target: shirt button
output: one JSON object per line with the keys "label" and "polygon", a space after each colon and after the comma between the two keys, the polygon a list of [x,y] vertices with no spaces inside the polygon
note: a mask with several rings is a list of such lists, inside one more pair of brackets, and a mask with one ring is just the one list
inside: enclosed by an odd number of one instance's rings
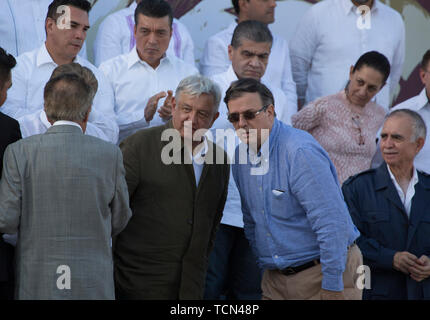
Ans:
{"label": "shirt button", "polygon": [[193,223],[194,222],[190,219],[187,220],[187,221],[189,225],[192,225]]}
{"label": "shirt button", "polygon": [[278,255],[275,255],[274,258],[277,259],[278,259]]}
{"label": "shirt button", "polygon": [[269,233],[266,234],[268,235],[266,236],[271,237],[271,234]]}
{"label": "shirt button", "polygon": [[259,187],[259,191],[262,191],[262,189],[263,188]]}
{"label": "shirt button", "polygon": [[262,214],[264,214],[264,210],[262,210]]}

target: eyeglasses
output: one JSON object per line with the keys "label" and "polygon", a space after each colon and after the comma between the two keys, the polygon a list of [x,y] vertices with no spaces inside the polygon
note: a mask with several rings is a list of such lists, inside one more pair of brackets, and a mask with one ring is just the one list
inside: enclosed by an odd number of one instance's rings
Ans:
{"label": "eyeglasses", "polygon": [[245,119],[247,120],[251,120],[255,118],[258,114],[266,110],[270,105],[271,104],[264,106],[259,110],[255,112],[254,111],[250,111],[248,110],[242,113],[232,113],[228,113],[228,120],[233,123],[238,122],[240,118],[240,114],[242,114]]}
{"label": "eyeglasses", "polygon": [[358,116],[351,117],[356,129],[358,129],[359,133],[359,138],[358,145],[360,145],[360,146],[365,144],[364,136],[362,134],[362,129],[361,131],[359,116]]}

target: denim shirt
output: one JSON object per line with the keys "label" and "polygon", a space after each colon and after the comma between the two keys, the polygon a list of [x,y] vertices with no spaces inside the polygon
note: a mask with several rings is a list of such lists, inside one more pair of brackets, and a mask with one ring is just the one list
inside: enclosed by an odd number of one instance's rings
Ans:
{"label": "denim shirt", "polygon": [[[320,257],[323,277],[322,284],[323,289],[337,291],[343,290],[342,274],[345,268],[347,256],[347,247],[359,236],[359,232],[352,222],[338,182],[335,168],[328,155],[313,137],[304,131],[293,128],[275,119],[268,139],[262,147],[259,155],[261,162],[256,165],[255,156],[249,148],[246,164],[239,164],[239,146],[236,150],[233,174],[240,192],[245,229],[245,233],[258,259],[258,263],[262,269],[281,269],[292,266],[298,266]],[[251,174],[251,168],[265,164],[270,164],[266,174]]]}

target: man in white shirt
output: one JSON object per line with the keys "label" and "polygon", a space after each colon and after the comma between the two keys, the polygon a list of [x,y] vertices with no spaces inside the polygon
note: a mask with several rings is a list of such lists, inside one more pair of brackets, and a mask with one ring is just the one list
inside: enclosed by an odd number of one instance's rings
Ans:
{"label": "man in white shirt", "polygon": [[[205,299],[219,299],[224,294],[228,299],[247,300],[261,300],[261,271],[257,265],[255,257],[243,231],[243,219],[239,192],[233,178],[229,182],[227,200],[224,209],[222,221],[217,233],[215,244],[210,256],[206,282]],[[260,81],[265,73],[271,52],[273,37],[267,25],[261,22],[253,20],[248,20],[238,24],[234,31],[228,50],[229,58],[232,64],[226,72],[210,77],[213,81],[220,86],[223,97],[233,81],[245,78],[253,78]],[[212,136],[218,145],[226,151],[231,160],[234,156],[235,147],[240,143],[235,135],[233,125],[228,120],[228,109],[223,101],[219,109],[220,115],[213,124],[211,131]],[[288,105],[288,100],[281,89],[275,87],[271,88],[275,100],[280,109],[276,109],[277,117],[289,124],[291,116],[297,110],[296,105]],[[224,129],[221,134],[217,135],[217,129]],[[226,133],[230,128],[230,136]]]}
{"label": "man in white shirt", "polygon": [[[0,34],[3,34],[0,38],[0,46],[16,57],[24,53],[38,48],[46,41],[45,24],[46,13],[53,0],[2,0],[2,10],[0,10]],[[80,56],[87,58],[85,42],[82,49],[79,53]]]}
{"label": "man in white shirt", "polygon": [[[227,48],[231,41],[234,30],[238,23],[248,20],[257,20],[267,25],[274,22],[274,12],[276,5],[275,0],[232,0],[235,10],[238,15],[237,21],[233,21],[228,28],[210,37],[207,41],[200,63],[200,70],[203,75],[209,76],[227,71],[230,64]],[[262,80],[282,89],[290,102],[289,104],[297,104],[296,86],[292,77],[290,57],[288,45],[286,40],[276,35],[273,35],[273,42],[269,62],[264,76]]]}
{"label": "man in white shirt", "polygon": [[426,126],[422,118],[417,112],[407,109],[398,109],[388,115],[382,128],[380,146],[384,163],[376,169],[370,169],[348,179],[343,185],[342,190],[354,223],[361,233],[357,243],[363,255],[363,264],[371,270],[366,271],[372,283],[364,284],[363,299],[418,300],[430,298],[430,261],[428,248],[430,248],[429,228],[430,214],[430,176],[417,170],[414,165],[414,159],[425,143]]}
{"label": "man in white shirt", "polygon": [[[198,70],[177,57],[165,55],[172,35],[172,22],[173,18],[171,6],[165,1],[142,0],[137,7],[136,12],[135,30],[136,46],[128,53],[109,60],[101,64],[99,68],[109,80],[114,91],[116,119],[120,130],[119,141],[143,128],[164,124],[171,116],[171,110],[172,92],[183,78],[193,74],[197,74]],[[159,100],[166,97],[162,105],[158,109]]]}
{"label": "man in white shirt", "polygon": [[[132,1],[129,6],[106,17],[101,24],[98,30],[96,39],[94,43],[94,50],[95,64],[98,66],[103,62],[122,54],[128,53],[134,48],[136,41],[134,34],[134,15],[137,5],[141,0]],[[193,65],[195,64],[194,51],[194,46],[192,38],[185,25],[174,17],[172,27],[172,37],[168,48],[165,54],[175,56]]]}
{"label": "man in white shirt", "polygon": [[[405,56],[405,28],[402,18],[399,13],[377,0],[326,0],[311,6],[301,19],[295,32],[289,44],[292,68],[294,81],[297,85],[297,93],[299,101],[299,110],[303,105],[322,97],[341,91],[347,83],[349,67],[365,52],[376,50],[387,57],[391,66],[391,73],[386,85],[375,98],[377,103],[387,109],[391,106],[391,95],[396,88],[402,73],[403,64]],[[362,12],[367,12],[363,17]]]}
{"label": "man in white shirt", "polygon": [[[430,49],[424,55],[422,59],[419,74],[420,74],[420,78],[425,87],[423,89],[420,94],[405,101],[394,107],[393,110],[404,109],[409,109],[414,111],[421,115],[427,127],[430,127],[430,55]],[[430,134],[428,130],[426,139],[427,143],[425,143],[422,149],[415,158],[414,164],[417,169],[425,172],[430,173],[430,143],[428,142],[430,139]]]}
{"label": "man in white shirt", "polygon": [[[103,74],[94,66],[86,60],[77,55],[81,48],[86,37],[86,33],[89,28],[88,13],[91,7],[90,3],[85,0],[55,0],[49,7],[45,27],[47,35],[47,41],[39,48],[21,55],[17,59],[17,65],[12,74],[13,85],[9,92],[8,97],[3,108],[3,112],[16,119],[43,109],[43,88],[48,81],[54,69],[59,65],[75,62],[90,69],[96,76],[98,83],[98,87],[89,121],[100,129],[112,143],[116,143],[118,139],[118,126],[115,121],[114,113],[113,92]],[[57,13],[57,9],[61,6],[66,6],[70,16],[70,26],[67,25],[67,21],[61,13]]]}

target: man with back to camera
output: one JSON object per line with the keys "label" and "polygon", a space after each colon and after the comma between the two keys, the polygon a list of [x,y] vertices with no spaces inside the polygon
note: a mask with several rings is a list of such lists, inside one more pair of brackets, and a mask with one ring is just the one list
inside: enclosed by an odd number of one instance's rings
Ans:
{"label": "man with back to camera", "polygon": [[121,151],[115,145],[84,134],[91,109],[93,92],[83,78],[76,74],[63,74],[50,80],[46,85],[44,91],[44,106],[47,117],[52,125],[44,134],[31,136],[8,146],[5,153],[3,177],[0,183],[0,232],[19,233],[16,254],[16,283],[15,298],[24,300],[53,299],[115,299],[114,286],[112,252],[110,245],[111,236],[118,234],[126,225],[131,216]]}
{"label": "man with back to camera", "polygon": [[25,115],[37,112],[43,109],[43,90],[54,69],[59,65],[75,62],[90,69],[96,76],[98,83],[98,90],[95,97],[93,109],[90,116],[90,122],[102,130],[112,143],[116,143],[118,139],[118,126],[115,120],[113,94],[108,82],[102,73],[88,61],[78,55],[86,38],[86,33],[90,27],[88,15],[92,5],[86,0],[54,0],[49,6],[45,21],[46,41],[40,48],[21,54],[17,59],[17,64],[12,73],[12,80],[14,84],[10,91],[4,106],[4,112],[10,116],[16,119]]}

